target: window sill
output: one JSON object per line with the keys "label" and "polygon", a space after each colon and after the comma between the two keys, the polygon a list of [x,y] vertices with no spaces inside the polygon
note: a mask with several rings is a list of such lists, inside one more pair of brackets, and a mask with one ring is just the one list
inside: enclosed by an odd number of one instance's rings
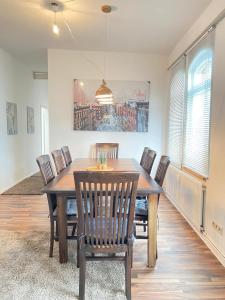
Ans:
{"label": "window sill", "polygon": [[208,179],[208,178],[200,174],[199,174],[196,172],[186,167],[182,166],[181,169],[182,171],[196,178],[204,183],[206,183]]}

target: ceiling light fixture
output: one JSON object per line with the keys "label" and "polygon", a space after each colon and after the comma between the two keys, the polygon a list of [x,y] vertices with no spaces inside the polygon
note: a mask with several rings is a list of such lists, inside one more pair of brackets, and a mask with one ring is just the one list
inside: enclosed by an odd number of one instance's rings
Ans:
{"label": "ceiling light fixture", "polygon": [[55,35],[59,35],[60,31],[60,29],[58,25],[57,24],[57,12],[59,11],[60,7],[59,8],[59,3],[55,2],[51,2],[51,6],[52,10],[54,13],[54,21],[52,26],[52,30]]}
{"label": "ceiling light fixture", "polygon": [[[97,101],[100,105],[112,105],[113,103],[113,98],[112,91],[108,88],[105,80],[103,78],[101,86],[97,89],[95,97]],[[107,48],[108,40],[108,21],[107,16],[111,11],[112,10],[111,6],[107,5],[103,5],[101,8],[102,12],[106,14],[106,46]],[[105,52],[104,55],[104,78],[105,76],[105,64],[106,66],[105,57]]]}
{"label": "ceiling light fixture", "polygon": [[[100,68],[92,61],[86,57],[84,58],[87,60],[95,66],[102,73],[103,77],[102,83],[98,89],[97,90],[95,96],[97,102],[101,105],[112,105],[113,103],[113,95],[111,89],[107,87],[106,81],[105,81],[106,57],[106,51],[104,51],[104,72],[102,72]],[[52,30],[55,35],[59,35],[60,31],[60,29],[57,23],[57,14],[58,12],[62,12],[63,20],[73,40],[76,40],[71,28],[67,21],[65,19],[63,14],[64,8],[64,4],[68,2],[72,2],[74,0],[70,0],[64,1],[56,0],[51,2],[49,2],[48,7],[54,14],[54,19],[52,27]],[[102,5],[101,10],[105,15],[106,42],[106,47],[107,49],[108,41],[108,14],[112,11],[112,7],[109,5]],[[84,84],[82,81],[80,84],[82,87]]]}
{"label": "ceiling light fixture", "polygon": [[53,23],[52,28],[53,33],[57,35],[59,35],[60,30],[58,25],[55,23]]}
{"label": "ceiling light fixture", "polygon": [[113,104],[113,98],[112,91],[108,88],[104,79],[103,80],[101,85],[96,92],[96,99],[99,103],[100,104]]}

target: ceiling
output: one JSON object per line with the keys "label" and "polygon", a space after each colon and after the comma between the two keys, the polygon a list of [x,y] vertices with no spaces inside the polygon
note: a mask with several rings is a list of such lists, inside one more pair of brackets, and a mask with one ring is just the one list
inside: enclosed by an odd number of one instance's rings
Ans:
{"label": "ceiling", "polygon": [[[50,0],[0,0],[0,47],[4,48],[25,62],[31,64],[33,68],[39,71],[43,70],[47,68],[47,48],[95,50],[122,51],[167,54],[171,51],[174,45],[181,37],[209,4],[211,0],[104,0],[61,0],[65,2],[63,12],[58,12],[57,21],[60,27],[60,36],[53,35],[52,31],[53,13],[48,8],[48,4]],[[101,12],[100,8],[102,4],[110,4],[114,7],[112,13],[107,17]],[[64,19],[69,24],[74,36],[73,40],[65,24]],[[106,36],[106,21],[108,24],[108,39]]]}

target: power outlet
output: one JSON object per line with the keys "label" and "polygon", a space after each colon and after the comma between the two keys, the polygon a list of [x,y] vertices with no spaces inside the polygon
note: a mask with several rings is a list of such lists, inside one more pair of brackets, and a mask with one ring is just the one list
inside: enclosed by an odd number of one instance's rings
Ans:
{"label": "power outlet", "polygon": [[223,227],[219,225],[214,221],[212,221],[212,225],[215,230],[220,234],[223,235]]}

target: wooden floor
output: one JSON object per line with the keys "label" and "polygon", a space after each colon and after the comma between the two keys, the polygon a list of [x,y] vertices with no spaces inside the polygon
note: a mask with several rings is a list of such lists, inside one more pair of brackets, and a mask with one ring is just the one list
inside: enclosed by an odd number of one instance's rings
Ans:
{"label": "wooden floor", "polygon": [[[135,300],[161,300],[168,299],[173,300],[180,299],[184,300],[189,299],[225,299],[225,269],[217,260],[193,231],[183,218],[166,198],[161,198],[159,209],[159,227],[158,244],[159,256],[156,267],[153,271],[146,268],[146,240],[139,240],[135,242],[134,255],[134,265],[132,271],[132,299]],[[25,231],[38,230],[49,231],[49,226],[47,202],[45,196],[0,196],[0,229],[15,231]],[[48,253],[48,249],[46,249],[46,256]]]}

